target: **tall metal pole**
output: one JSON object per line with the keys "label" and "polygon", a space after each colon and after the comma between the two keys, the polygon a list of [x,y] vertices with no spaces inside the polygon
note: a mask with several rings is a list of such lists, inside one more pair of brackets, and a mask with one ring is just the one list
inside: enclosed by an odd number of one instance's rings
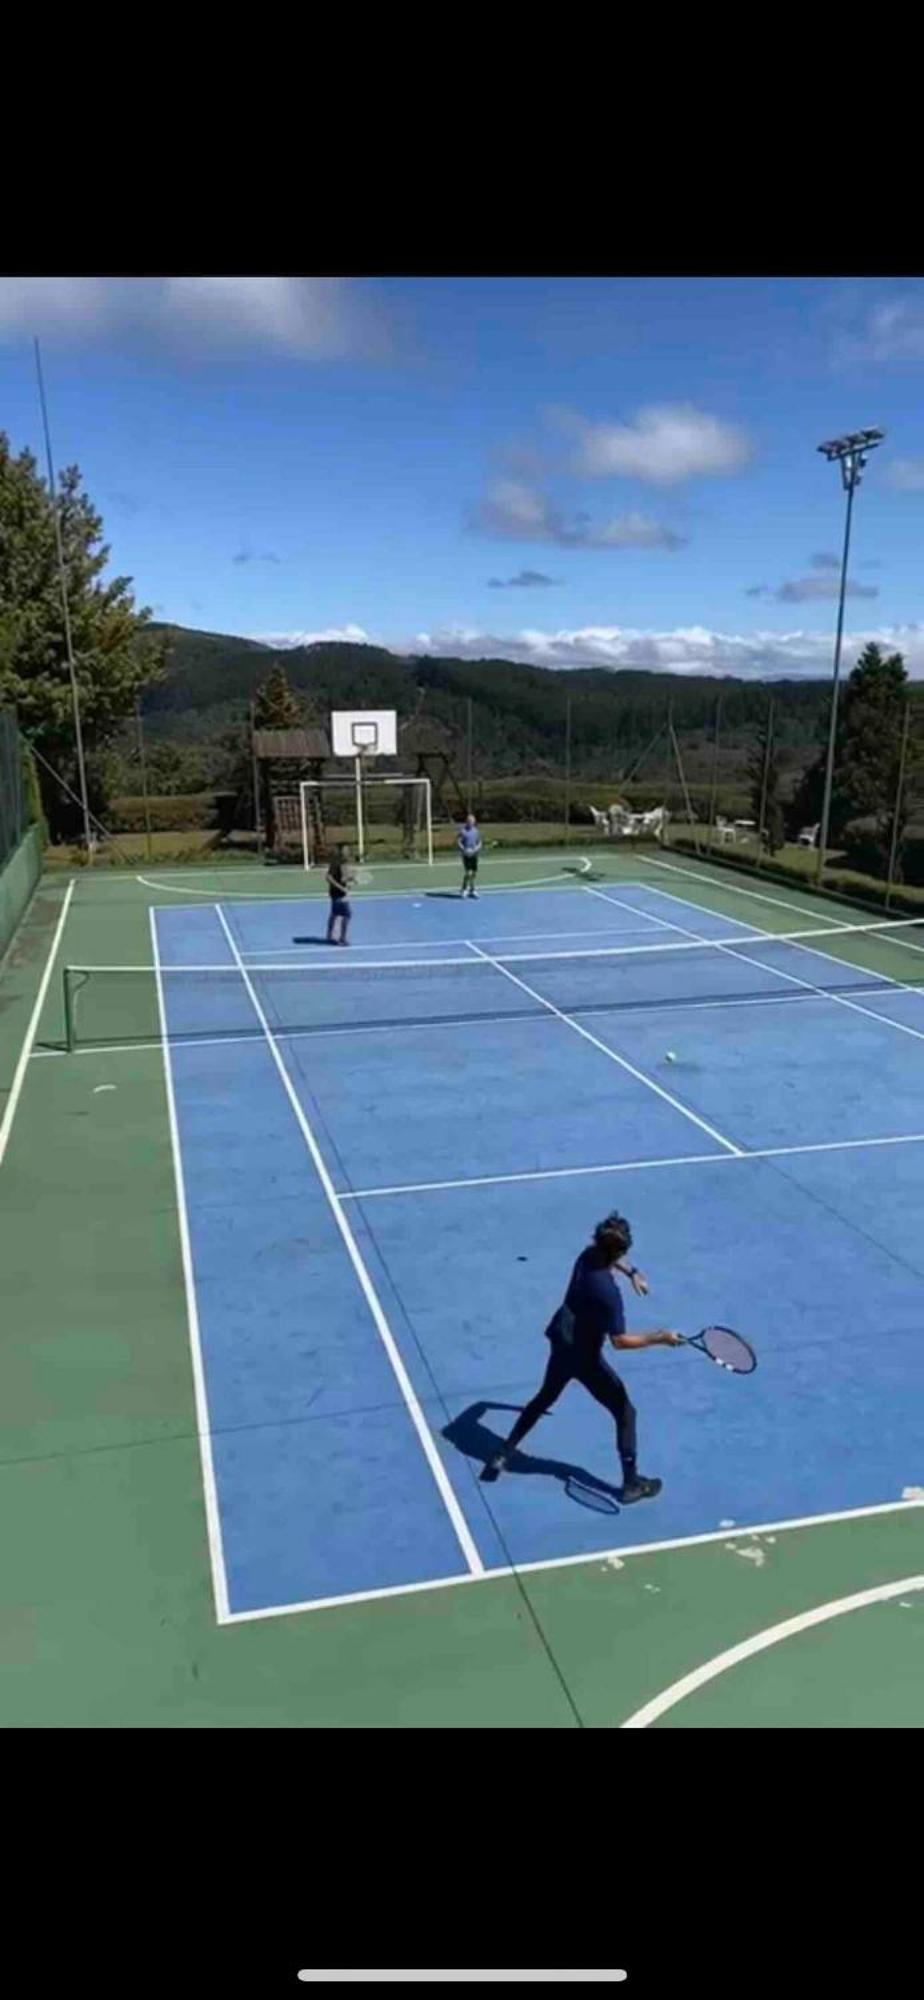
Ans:
{"label": "tall metal pole", "polygon": [[829,831],[836,738],[841,654],[853,501],[855,491],[860,482],[869,450],[880,444],[885,434],[880,428],[867,430],[827,442],[817,449],[830,460],[840,464],[842,483],[847,499],[834,656],[828,745],[826,759],[822,814],[819,829],[817,869],[817,884],[822,885]]}
{"label": "tall metal pole", "polygon": [[719,757],[721,715],[721,694],[716,701],[714,732],[713,764],[709,811],[709,825],[707,835],[707,852],[711,852],[713,845],[716,815],[718,784]]}
{"label": "tall metal pole", "polygon": [[258,858],[263,848],[263,837],[260,792],[260,776],[256,748],[256,704],[252,700],[250,707],[251,760],[255,831]]}
{"label": "tall metal pole", "polygon": [[820,887],[822,882],[828,841],[837,727],[840,669],[852,510],[856,480],[851,478],[847,486],[847,501],[834,655],[829,731],[825,773],[822,814],[820,825],[817,865],[817,879]]}
{"label": "tall metal pole", "polygon": [[910,728],[911,704],[910,699],[905,706],[899,761],[899,766],[895,799],[885,901],[886,909],[890,906],[893,886],[897,852],[909,733]]}
{"label": "tall metal pole", "polygon": [[152,841],[143,726],[140,691],[136,697],[136,718],[139,756],[141,772],[146,838],[146,854],[148,863],[152,862]]}
{"label": "tall metal pole", "polygon": [[570,836],[571,759],[571,698],[569,695],[566,699],[565,737],[565,783],[564,806],[564,832],[565,844],[569,844]]}
{"label": "tall metal pole", "polygon": [[766,815],[768,786],[772,752],[774,716],[774,700],[770,697],[766,726],[766,736],[762,778],[762,784],[758,817],[756,866],[759,868],[761,864]]}
{"label": "tall metal pole", "polygon": [[66,653],[71,685],[78,777],[88,865],[92,865],[93,853],[78,685],[74,657],[61,525],[44,386],[39,342],[37,338],[34,343],[39,392],[46,449],[49,491],[54,523],[59,583],[62,603]]}

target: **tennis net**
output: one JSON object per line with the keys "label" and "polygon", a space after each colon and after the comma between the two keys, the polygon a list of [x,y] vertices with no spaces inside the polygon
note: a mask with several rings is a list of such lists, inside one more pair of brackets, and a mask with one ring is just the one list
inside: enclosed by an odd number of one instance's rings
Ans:
{"label": "tennis net", "polygon": [[331,961],[274,965],[68,966],[63,977],[67,1048],[168,1040],[179,1041],[262,1035],[265,1023],[273,1033],[295,1034],[497,1020],[557,1012],[574,1017],[625,1010],[743,1003],[769,999],[808,1002],[823,994],[849,998],[924,984],[924,922],[924,918],[825,927],[811,931],[658,942],[567,951],[482,953],[473,948],[463,957],[387,961]]}

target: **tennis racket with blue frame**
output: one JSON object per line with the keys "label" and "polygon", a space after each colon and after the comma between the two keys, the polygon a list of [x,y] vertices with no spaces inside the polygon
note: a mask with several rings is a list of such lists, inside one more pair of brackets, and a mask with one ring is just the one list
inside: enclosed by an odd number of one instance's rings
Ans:
{"label": "tennis racket with blue frame", "polygon": [[742,1336],[728,1327],[714,1324],[702,1329],[698,1335],[683,1338],[683,1343],[697,1349],[718,1366],[736,1374],[745,1375],[753,1373],[757,1366],[757,1357],[752,1347]]}

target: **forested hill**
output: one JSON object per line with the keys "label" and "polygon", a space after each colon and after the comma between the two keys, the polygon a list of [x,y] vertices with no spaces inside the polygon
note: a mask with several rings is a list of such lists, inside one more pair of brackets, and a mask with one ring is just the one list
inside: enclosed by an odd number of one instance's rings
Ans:
{"label": "forested hill", "polygon": [[829,685],[826,681],[758,681],[635,670],[594,669],[555,671],[505,660],[396,655],[375,646],[326,642],[299,648],[274,648],[257,642],[174,627],[158,627],[170,641],[167,679],[145,691],[144,710],[151,732],[202,744],[241,718],[256,689],[275,665],[282,664],[311,716],[323,722],[334,707],[394,707],[403,719],[417,713],[449,728],[460,754],[466,737],[468,699],[472,702],[473,737],[479,771],[498,775],[562,769],[566,698],[572,704],[572,761],[575,774],[593,775],[627,769],[665,722],[670,704],[677,734],[697,764],[707,753],[718,699],[721,695],[723,761],[741,758],[773,696],[777,737],[786,764],[800,764],[817,749],[818,728],[827,708]]}

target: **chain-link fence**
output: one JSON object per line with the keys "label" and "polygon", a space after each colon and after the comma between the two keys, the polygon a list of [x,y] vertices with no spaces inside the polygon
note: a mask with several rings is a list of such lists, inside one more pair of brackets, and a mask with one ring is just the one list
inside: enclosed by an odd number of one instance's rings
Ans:
{"label": "chain-link fence", "polygon": [[15,715],[9,710],[0,710],[0,867],[17,847],[24,835],[28,821],[21,741]]}

